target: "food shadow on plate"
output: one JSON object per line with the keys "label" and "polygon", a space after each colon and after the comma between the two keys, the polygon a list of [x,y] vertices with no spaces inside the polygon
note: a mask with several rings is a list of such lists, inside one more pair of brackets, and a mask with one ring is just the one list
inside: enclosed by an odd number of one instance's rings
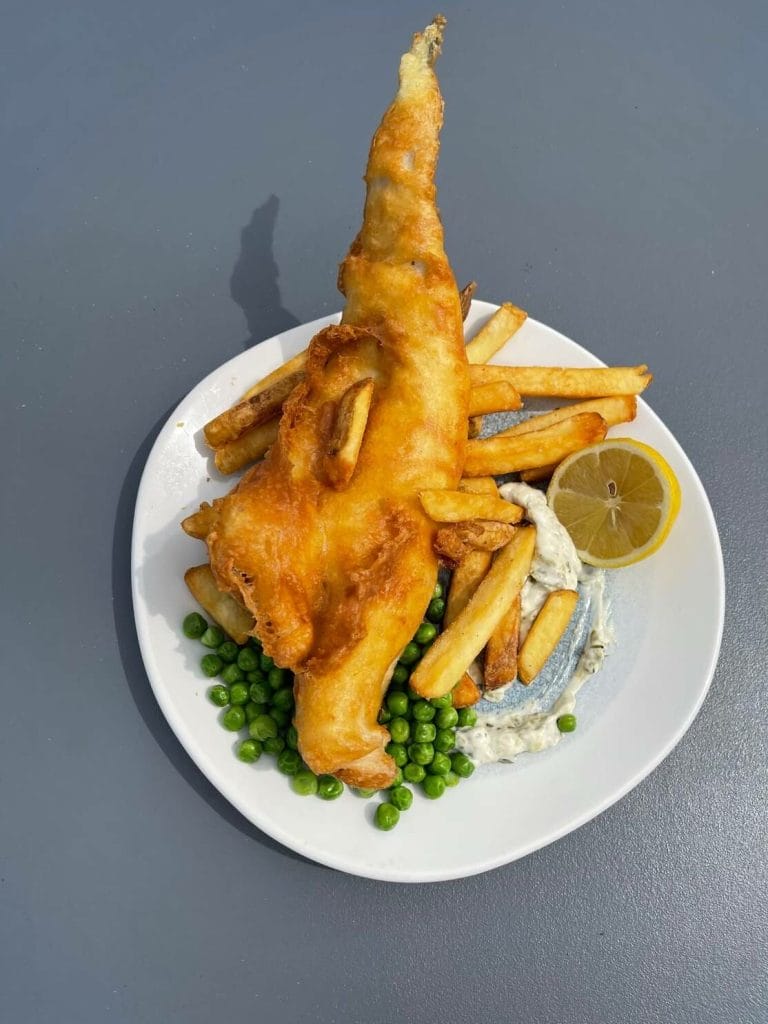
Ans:
{"label": "food shadow on plate", "polygon": [[131,591],[131,539],[134,509],[141,474],[154,441],[172,411],[172,406],[160,418],[139,447],[130,464],[120,491],[114,525],[112,552],[112,578],[113,612],[119,652],[128,686],[143,721],[169,761],[189,785],[226,821],[248,837],[256,840],[269,849],[305,864],[313,863],[276,842],[243,817],[211,784],[187,754],[167,723],[154,696],[143,664],[134,621]]}

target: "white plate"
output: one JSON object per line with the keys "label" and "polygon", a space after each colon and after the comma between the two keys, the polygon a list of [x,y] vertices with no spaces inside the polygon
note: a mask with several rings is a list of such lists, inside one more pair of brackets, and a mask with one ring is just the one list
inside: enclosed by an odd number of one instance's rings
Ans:
{"label": "white plate", "polygon": [[[698,476],[674,437],[642,400],[636,421],[621,431],[659,448],[680,479],[683,498],[681,513],[664,547],[648,561],[616,573],[613,591],[617,644],[603,671],[588,682],[579,696],[577,731],[548,752],[520,757],[515,764],[485,767],[434,803],[419,795],[394,831],[384,834],[371,824],[377,800],[365,801],[349,792],[333,803],[295,796],[267,757],[253,767],[236,760],[234,737],[217,724],[217,711],[204,696],[209,682],[199,671],[200,644],[183,638],[180,620],[194,605],[181,577],[186,567],[206,560],[203,545],[183,535],[178,523],[203,500],[225,494],[233,483],[217,474],[198,437],[203,424],[242,394],[246,387],[302,348],[321,327],[339,319],[335,315],[293,329],[237,356],[209,375],[183,400],[162,429],[147,461],[136,502],[132,552],[134,611],[143,658],[154,693],[172,729],[200,769],[244,816],[275,839],[307,857],[341,870],[378,879],[406,882],[434,881],[471,875],[507,863],[555,840],[593,818],[639,783],[672,749],[689,726],[704,699],[715,668],[723,625],[724,589],[722,557],[713,514]],[[530,319],[494,362],[589,366],[603,365],[593,355],[553,329]],[[467,327],[477,326],[497,307],[475,301]]]}

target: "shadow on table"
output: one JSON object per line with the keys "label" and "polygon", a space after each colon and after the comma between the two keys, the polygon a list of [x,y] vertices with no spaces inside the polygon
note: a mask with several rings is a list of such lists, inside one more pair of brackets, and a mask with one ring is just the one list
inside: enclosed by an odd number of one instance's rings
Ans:
{"label": "shadow on table", "polygon": [[283,307],[278,281],[279,271],[274,255],[274,233],[279,207],[279,198],[273,193],[263,204],[255,209],[248,224],[241,230],[241,250],[230,279],[230,295],[241,308],[245,316],[250,336],[242,345],[246,349],[299,324],[298,319]]}

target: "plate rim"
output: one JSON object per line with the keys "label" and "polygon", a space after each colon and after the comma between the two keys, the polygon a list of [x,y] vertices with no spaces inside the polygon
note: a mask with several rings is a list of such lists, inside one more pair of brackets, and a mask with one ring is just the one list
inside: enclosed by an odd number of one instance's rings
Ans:
{"label": "plate rim", "polygon": [[[246,353],[270,342],[279,342],[294,330],[311,331],[313,336],[324,324],[337,321],[341,314],[337,311],[296,326],[258,342],[214,368],[189,390],[174,407],[161,428],[146,458],[136,496],[131,534],[131,590],[134,624],[144,667],[150,686],[167,723],[187,754],[220,794],[253,825],[287,848],[320,864],[350,874],[379,881],[413,884],[455,880],[490,871],[520,859],[579,829],[619,801],[653,772],[677,746],[697,716],[710,689],[718,663],[724,629],[726,588],[722,546],[715,516],[704,486],[695,467],[675,435],[642,397],[638,396],[646,415],[669,436],[678,456],[690,472],[715,548],[718,573],[714,579],[717,623],[702,685],[696,699],[671,736],[640,769],[587,809],[568,818],[563,825],[541,835],[508,853],[471,861],[461,867],[431,872],[402,870],[385,872],[300,843],[275,822],[257,813],[221,779],[214,759],[199,745],[166,697],[166,689],[159,682],[161,672],[156,665],[138,589],[140,524],[146,502],[152,465],[178,419],[179,412],[195,392],[202,391]],[[607,365],[584,346],[547,324],[530,317],[526,321],[550,332],[599,365]],[[472,299],[472,312],[491,315],[500,305],[484,300]]]}

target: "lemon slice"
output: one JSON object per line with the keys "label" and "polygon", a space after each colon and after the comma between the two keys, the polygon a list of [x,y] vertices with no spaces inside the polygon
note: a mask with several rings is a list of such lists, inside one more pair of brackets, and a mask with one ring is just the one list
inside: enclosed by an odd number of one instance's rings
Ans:
{"label": "lemon slice", "polygon": [[595,443],[569,456],[556,469],[547,492],[548,503],[570,535],[583,562],[602,568],[617,568],[633,564],[653,554],[665,540],[679,511],[681,500],[680,485],[671,468],[657,450],[635,440],[618,438]]}

